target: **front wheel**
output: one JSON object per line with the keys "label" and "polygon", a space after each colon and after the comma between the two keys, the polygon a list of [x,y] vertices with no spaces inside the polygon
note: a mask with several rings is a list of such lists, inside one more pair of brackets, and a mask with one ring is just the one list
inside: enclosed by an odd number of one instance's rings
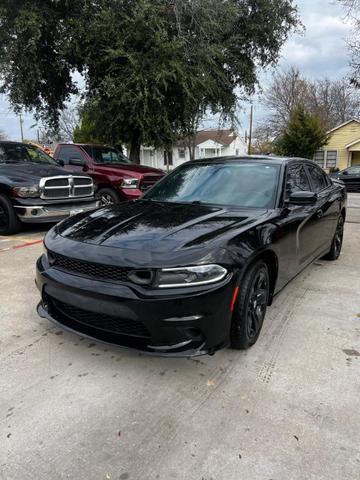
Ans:
{"label": "front wheel", "polygon": [[108,206],[120,203],[120,198],[117,192],[114,190],[110,188],[102,188],[98,191],[97,195],[100,201],[102,207],[103,206]]}
{"label": "front wheel", "polygon": [[9,235],[17,233],[21,228],[21,224],[9,199],[5,195],[0,195],[0,235]]}
{"label": "front wheel", "polygon": [[232,348],[244,350],[249,348],[256,343],[259,337],[263,324],[268,304],[270,291],[269,272],[266,263],[262,261],[258,261],[251,266],[246,273],[242,281],[239,293],[234,310],[231,328],[231,344]]}
{"label": "front wheel", "polygon": [[334,261],[338,259],[340,256],[342,248],[343,242],[344,228],[345,220],[343,215],[342,214],[339,218],[336,231],[332,242],[330,252],[323,258],[326,260]]}

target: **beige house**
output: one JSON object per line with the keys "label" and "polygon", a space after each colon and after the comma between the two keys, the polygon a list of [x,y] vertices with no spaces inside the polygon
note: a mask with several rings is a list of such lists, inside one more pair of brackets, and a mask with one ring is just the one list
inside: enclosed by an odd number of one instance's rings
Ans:
{"label": "beige house", "polygon": [[329,140],[326,146],[315,154],[314,160],[318,165],[327,170],[331,168],[338,168],[341,170],[353,165],[360,165],[360,120],[356,119],[351,119],[328,132]]}

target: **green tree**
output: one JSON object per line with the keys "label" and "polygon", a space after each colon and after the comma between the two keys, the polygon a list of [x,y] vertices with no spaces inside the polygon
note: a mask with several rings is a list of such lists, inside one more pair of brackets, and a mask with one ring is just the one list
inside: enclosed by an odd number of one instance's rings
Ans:
{"label": "green tree", "polygon": [[299,20],[292,0],[229,0],[225,2],[217,0],[162,0],[3,0],[0,10],[0,67],[2,74],[2,92],[7,93],[13,106],[35,110],[39,116],[55,126],[66,101],[79,90],[74,72],[81,72],[85,83],[86,112],[97,112],[94,119],[96,136],[110,143],[115,139],[131,146],[131,160],[139,161],[140,145],[145,144],[167,148],[180,136],[188,136],[196,117],[207,110],[229,119],[233,116],[238,98],[253,92],[257,79],[257,69],[276,63],[281,47]]}
{"label": "green tree", "polygon": [[293,111],[286,129],[276,142],[276,152],[282,155],[292,157],[299,157],[312,159],[316,151],[317,151],[326,144],[328,140],[326,132],[321,128],[318,119],[307,112],[303,106],[299,106],[293,110]]}
{"label": "green tree", "polygon": [[[86,109],[82,109],[80,115],[80,123],[74,128],[73,137],[74,142],[79,143],[92,143],[94,144],[107,143],[107,139],[103,138],[99,135],[95,120],[96,118],[93,113]],[[109,142],[115,144],[117,142]]]}

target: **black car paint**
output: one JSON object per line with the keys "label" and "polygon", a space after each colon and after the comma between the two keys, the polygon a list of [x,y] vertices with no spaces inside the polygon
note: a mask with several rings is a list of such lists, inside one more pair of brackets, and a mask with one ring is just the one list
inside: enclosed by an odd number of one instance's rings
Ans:
{"label": "black car paint", "polygon": [[[352,167],[349,168],[344,170],[336,173],[334,173],[330,174],[331,178],[339,180],[344,183],[348,192],[360,192],[360,173],[352,173]],[[354,167],[358,167],[360,172],[360,165],[354,165]]]}
{"label": "black car paint", "polygon": [[7,163],[1,164],[0,162],[0,188],[5,194],[10,192],[13,187],[18,186],[31,186],[39,183],[40,179],[44,177],[67,175],[71,175],[73,173],[55,165],[45,165],[25,163],[13,164],[15,163]]}
{"label": "black car paint", "polygon": [[[46,249],[71,258],[104,265],[151,269],[216,263],[226,267],[230,273],[219,284],[163,290],[78,276],[51,267],[45,254],[37,262],[37,284],[42,294],[43,301],[39,308],[40,315],[59,322],[65,327],[108,342],[134,347],[156,354],[183,356],[212,353],[228,344],[232,313],[231,306],[235,291],[248,267],[255,259],[263,258],[269,266],[271,281],[271,298],[312,261],[329,251],[340,213],[345,213],[346,195],[344,187],[329,181],[328,187],[319,193],[317,201],[312,205],[290,205],[285,202],[285,183],[287,167],[296,162],[308,163],[304,160],[260,158],[264,162],[279,162],[281,169],[277,198],[277,208],[269,210],[182,204],[161,203],[142,200],[99,210],[89,215],[82,214],[64,221],[49,232],[45,239]],[[51,302],[52,298],[86,310],[142,321],[151,332],[151,341],[116,335],[89,327],[63,316],[55,311]],[[242,161],[237,159],[220,159],[215,161]],[[182,345],[174,350],[171,345]]]}

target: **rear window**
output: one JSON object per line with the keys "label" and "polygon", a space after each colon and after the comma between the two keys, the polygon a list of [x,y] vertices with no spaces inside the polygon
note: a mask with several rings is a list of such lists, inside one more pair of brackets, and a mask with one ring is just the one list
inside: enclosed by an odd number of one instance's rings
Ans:
{"label": "rear window", "polygon": [[93,146],[82,146],[87,153],[93,160],[97,164],[131,164],[130,160],[121,152],[119,150],[107,147]]}

